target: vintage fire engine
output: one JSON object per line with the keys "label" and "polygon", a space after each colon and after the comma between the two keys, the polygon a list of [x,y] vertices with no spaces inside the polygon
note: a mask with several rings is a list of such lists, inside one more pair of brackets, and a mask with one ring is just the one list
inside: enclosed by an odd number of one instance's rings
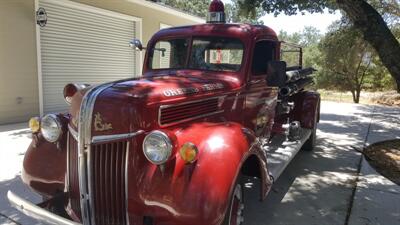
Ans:
{"label": "vintage fire engine", "polygon": [[68,84],[64,90],[64,98],[70,105],[69,112],[64,114],[50,114],[29,120],[33,139],[26,153],[23,164],[22,179],[33,190],[43,196],[44,202],[35,205],[8,191],[9,201],[19,210],[38,219],[54,224],[115,225],[121,224],[144,225],[244,225],[243,176],[257,177],[260,183],[260,196],[263,200],[270,190],[273,183],[300,149],[313,150],[316,138],[316,126],[319,119],[320,98],[318,93],[307,90],[306,86],[312,82],[313,69],[303,69],[301,65],[289,67],[281,59],[282,45],[274,31],[265,26],[225,23],[224,6],[220,0],[212,0],[207,24],[164,29],[155,34],[145,48],[137,39],[130,43],[137,50],[146,50],[142,77],[116,81],[95,86]]}

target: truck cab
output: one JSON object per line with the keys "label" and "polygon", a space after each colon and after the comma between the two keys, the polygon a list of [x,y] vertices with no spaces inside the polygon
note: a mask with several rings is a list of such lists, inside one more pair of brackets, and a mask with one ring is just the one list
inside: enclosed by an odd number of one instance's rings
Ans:
{"label": "truck cab", "polygon": [[260,199],[265,199],[273,183],[301,148],[312,150],[315,144],[320,101],[318,93],[307,90],[306,86],[312,83],[312,69],[303,69],[300,62],[297,67],[289,67],[281,60],[282,44],[274,31],[266,26],[243,24],[224,24],[223,3],[218,0],[213,0],[210,6],[209,22],[205,24],[165,29],[155,34],[145,48],[139,40],[130,41],[135,50],[146,51],[142,76],[98,85],[67,84],[64,89],[64,97],[70,107],[68,112],[47,115],[29,120],[33,139],[25,155],[22,174],[22,180],[36,192],[43,196],[44,202],[35,205],[8,191],[8,197],[11,203],[22,212],[50,223],[95,225],[118,224],[151,225],[244,225],[244,191],[243,176],[257,177],[260,183]]}

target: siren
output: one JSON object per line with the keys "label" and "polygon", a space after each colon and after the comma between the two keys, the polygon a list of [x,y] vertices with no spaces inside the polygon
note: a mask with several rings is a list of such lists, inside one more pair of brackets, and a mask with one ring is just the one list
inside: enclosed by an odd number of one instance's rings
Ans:
{"label": "siren", "polygon": [[209,7],[209,12],[207,18],[207,23],[224,23],[226,22],[225,18],[224,5],[222,1],[220,0],[212,0]]}

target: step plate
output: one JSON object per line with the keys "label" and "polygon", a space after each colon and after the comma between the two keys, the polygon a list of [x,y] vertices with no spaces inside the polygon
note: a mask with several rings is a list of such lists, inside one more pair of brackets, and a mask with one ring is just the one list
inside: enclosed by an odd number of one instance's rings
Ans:
{"label": "step plate", "polygon": [[270,174],[274,179],[276,181],[290,162],[295,156],[310,136],[313,130],[307,129],[302,128],[300,134],[300,139],[296,141],[288,141],[284,135],[276,136],[267,144],[263,147],[266,152],[267,154],[267,166]]}

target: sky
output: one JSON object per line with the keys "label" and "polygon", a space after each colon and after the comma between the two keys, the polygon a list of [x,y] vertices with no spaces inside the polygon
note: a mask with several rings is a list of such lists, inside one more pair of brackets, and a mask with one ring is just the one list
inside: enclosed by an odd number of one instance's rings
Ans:
{"label": "sky", "polygon": [[[281,29],[291,34],[292,33],[300,31],[306,26],[314,26],[323,33],[326,33],[329,25],[333,22],[341,18],[340,11],[334,14],[330,14],[326,11],[325,13],[321,14],[313,14],[307,13],[304,15],[299,14],[291,16],[287,16],[283,14],[276,17],[272,14],[267,15],[261,18],[264,22],[265,25],[270,27],[278,33]],[[225,3],[231,2],[231,0],[221,0]]]}
{"label": "sky", "polygon": [[272,14],[268,14],[261,18],[265,25],[270,27],[277,32],[281,30],[291,33],[297,32],[302,30],[306,26],[311,26],[315,27],[323,33],[326,33],[329,25],[333,22],[341,18],[340,12],[336,12],[335,14],[331,14],[326,11],[325,13],[313,14],[307,13],[304,15],[299,14],[297,15],[289,16],[283,15],[279,15],[276,17]]}

